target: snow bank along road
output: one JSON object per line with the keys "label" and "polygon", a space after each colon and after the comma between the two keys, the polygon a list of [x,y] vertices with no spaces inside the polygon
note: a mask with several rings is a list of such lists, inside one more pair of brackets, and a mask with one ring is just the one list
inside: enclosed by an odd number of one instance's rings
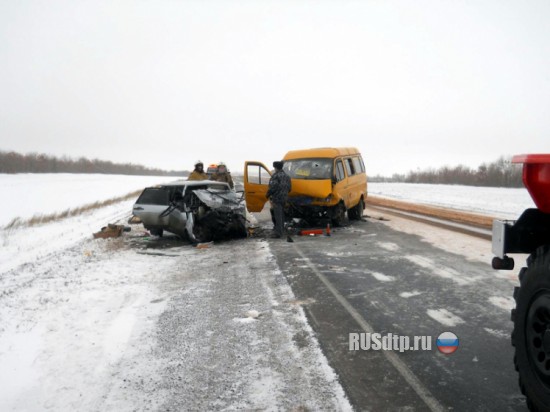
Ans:
{"label": "snow bank along road", "polygon": [[[194,249],[174,237],[142,238],[138,227],[120,239],[91,240],[91,233],[106,223],[126,220],[132,202],[122,202],[63,222],[1,233],[0,281],[0,410],[218,410],[222,409],[325,410],[358,410],[519,410],[526,408],[517,388],[509,340],[511,297],[517,274],[490,270],[490,242],[390,215],[386,221],[370,219],[334,231],[331,237],[295,237],[295,243],[254,238],[215,244],[209,249]],[[436,337],[443,331],[455,332],[460,338],[460,349],[450,356],[433,351],[403,353],[349,350],[349,332],[373,332]],[[265,212],[257,218],[268,229]],[[380,211],[367,210],[366,214],[380,218]]]}

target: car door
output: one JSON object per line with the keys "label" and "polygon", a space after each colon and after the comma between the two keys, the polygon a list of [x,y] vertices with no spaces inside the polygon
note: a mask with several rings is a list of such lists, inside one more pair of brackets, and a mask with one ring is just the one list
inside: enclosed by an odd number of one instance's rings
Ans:
{"label": "car door", "polygon": [[244,171],[244,188],[246,205],[248,212],[261,212],[267,200],[266,196],[268,189],[269,181],[271,177],[271,173],[263,163],[255,161],[246,161]]}
{"label": "car door", "polygon": [[161,220],[158,216],[168,207],[170,203],[169,199],[170,195],[169,189],[165,187],[152,187],[144,189],[144,190],[139,197],[133,207],[133,214],[138,217],[147,224],[154,225],[161,225]]}

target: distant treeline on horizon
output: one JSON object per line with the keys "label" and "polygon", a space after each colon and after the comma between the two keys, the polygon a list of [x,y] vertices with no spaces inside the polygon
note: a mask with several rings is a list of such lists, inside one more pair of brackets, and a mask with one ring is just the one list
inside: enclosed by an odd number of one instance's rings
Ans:
{"label": "distant treeline on horizon", "polygon": [[66,173],[89,174],[95,173],[102,174],[137,175],[182,176],[186,176],[190,173],[186,170],[180,171],[170,171],[154,168],[148,168],[144,166],[130,163],[117,163],[95,159],[90,160],[84,157],[73,159],[66,156],[58,157],[45,154],[32,153],[24,154],[13,152],[0,151],[0,173],[14,174],[17,173]]}
{"label": "distant treeline on horizon", "polygon": [[[73,159],[66,156],[59,157],[43,154],[32,153],[24,154],[13,152],[0,151],[0,173],[14,174],[19,173],[87,173],[135,175],[188,176],[189,170],[169,171],[128,163],[117,163],[95,159],[91,160],[83,157]],[[463,165],[453,166],[445,166],[438,169],[428,169],[411,171],[406,174],[395,174],[391,177],[377,176],[369,176],[369,181],[376,182],[394,182],[440,184],[456,184],[476,186],[501,187],[523,187],[522,178],[522,166],[511,163],[511,158],[501,157],[492,163],[483,163],[476,170]]]}
{"label": "distant treeline on horizon", "polygon": [[522,178],[522,165],[515,164],[511,163],[511,158],[503,156],[491,163],[483,163],[476,170],[463,165],[453,166],[445,166],[438,169],[428,169],[411,171],[406,174],[395,174],[391,177],[375,176],[368,179],[373,182],[392,182],[415,183],[440,184],[456,184],[474,186],[499,187],[523,187]]}

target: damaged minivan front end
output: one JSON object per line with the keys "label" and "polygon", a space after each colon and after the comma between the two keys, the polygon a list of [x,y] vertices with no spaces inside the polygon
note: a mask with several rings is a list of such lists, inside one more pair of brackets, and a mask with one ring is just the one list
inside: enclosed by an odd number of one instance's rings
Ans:
{"label": "damaged minivan front end", "polygon": [[210,181],[179,181],[154,187],[146,188],[139,197],[133,207],[133,214],[140,218],[145,228],[150,231],[152,235],[162,236],[164,231],[173,233],[194,243],[216,240],[227,238],[246,237],[246,214],[244,201],[241,195],[231,190],[227,183]]}

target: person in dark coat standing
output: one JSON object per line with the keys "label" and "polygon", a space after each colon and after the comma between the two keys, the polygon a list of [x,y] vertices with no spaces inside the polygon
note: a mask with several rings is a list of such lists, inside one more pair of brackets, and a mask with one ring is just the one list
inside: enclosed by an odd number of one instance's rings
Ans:
{"label": "person in dark coat standing", "polygon": [[273,237],[280,238],[284,235],[284,221],[285,223],[284,207],[288,197],[288,194],[291,190],[291,179],[283,170],[284,163],[281,161],[276,161],[272,163],[275,171],[270,180],[268,190],[266,196],[270,201],[274,212],[275,228],[275,233]]}

